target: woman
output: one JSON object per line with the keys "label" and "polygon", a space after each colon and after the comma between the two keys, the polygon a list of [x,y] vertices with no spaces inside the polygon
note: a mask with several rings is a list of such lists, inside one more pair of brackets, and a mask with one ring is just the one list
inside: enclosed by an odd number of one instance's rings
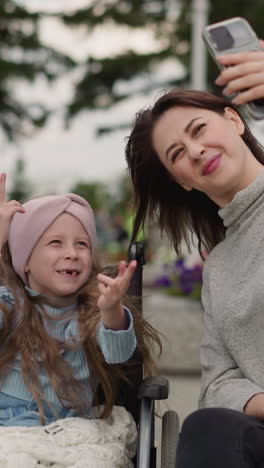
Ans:
{"label": "woman", "polygon": [[[200,399],[200,409],[188,417],[183,425],[177,453],[177,468],[240,468],[264,466],[264,248],[264,150],[251,133],[244,119],[238,112],[233,103],[204,92],[189,90],[176,90],[163,95],[151,108],[139,113],[127,144],[126,155],[134,187],[137,207],[134,229],[134,237],[145,220],[147,215],[156,220],[162,230],[166,231],[179,253],[182,239],[189,243],[191,233],[196,235],[200,252],[205,248],[210,253],[205,263],[202,299],[205,312],[205,334],[201,351],[202,373],[202,385]],[[239,64],[221,73],[218,83],[230,82],[225,89],[225,93],[241,90],[239,103],[264,96],[264,91],[260,84],[260,73],[263,81],[264,59],[263,51],[245,54],[237,54],[235,60],[241,59]],[[246,80],[243,74],[246,68],[252,71],[250,92],[243,96]],[[233,63],[231,57],[220,59],[227,64]],[[248,58],[248,64],[242,61],[246,54]]]}

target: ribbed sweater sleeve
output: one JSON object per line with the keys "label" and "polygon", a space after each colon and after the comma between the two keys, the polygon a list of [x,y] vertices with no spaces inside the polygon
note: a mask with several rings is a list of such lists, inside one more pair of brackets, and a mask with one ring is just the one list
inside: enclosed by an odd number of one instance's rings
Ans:
{"label": "ribbed sweater sleeve", "polygon": [[136,338],[133,323],[133,318],[131,312],[125,307],[124,307],[126,315],[129,325],[126,330],[120,330],[116,331],[109,329],[107,329],[104,325],[102,321],[98,327],[97,336],[97,341],[98,345],[103,353],[106,362],[110,364],[114,364],[124,362],[128,360],[132,355],[135,350],[136,346]]}
{"label": "ribbed sweater sleeve", "polygon": [[[8,289],[4,286],[0,286],[0,303],[1,303],[6,307],[11,310],[14,302],[14,300],[11,294]],[[4,328],[3,327],[3,313],[0,306],[0,329]]]}
{"label": "ribbed sweater sleeve", "polygon": [[259,385],[246,378],[238,364],[239,360],[240,348],[240,340],[236,340],[239,329],[235,328],[229,332],[229,338],[234,344],[237,343],[238,362],[236,361],[226,345],[211,314],[210,295],[207,289],[207,281],[203,289],[203,306],[205,311],[204,322],[205,323],[204,336],[201,348],[201,358],[202,370],[201,389],[199,401],[199,407],[222,407],[234,409],[242,412],[248,400],[256,394],[264,392],[264,386]]}

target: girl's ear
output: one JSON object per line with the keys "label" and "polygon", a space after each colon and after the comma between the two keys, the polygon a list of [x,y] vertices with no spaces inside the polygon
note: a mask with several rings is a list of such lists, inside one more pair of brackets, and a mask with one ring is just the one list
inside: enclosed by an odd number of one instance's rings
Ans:
{"label": "girl's ear", "polygon": [[240,136],[244,134],[245,128],[244,124],[237,112],[233,109],[229,107],[225,107],[224,112],[225,117],[230,120],[234,123],[239,135],[241,135]]}

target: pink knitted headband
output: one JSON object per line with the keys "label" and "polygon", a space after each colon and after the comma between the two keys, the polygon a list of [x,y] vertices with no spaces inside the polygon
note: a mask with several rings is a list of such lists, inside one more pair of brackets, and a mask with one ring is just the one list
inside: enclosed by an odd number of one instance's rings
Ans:
{"label": "pink knitted headband", "polygon": [[27,281],[24,269],[26,264],[35,246],[42,235],[58,216],[65,212],[70,214],[77,218],[83,226],[89,237],[91,245],[92,254],[94,254],[96,239],[96,233],[95,222],[93,212],[88,202],[80,196],[72,193],[55,196],[47,196],[30,200],[23,205],[25,209],[25,213],[16,213],[13,218],[10,227],[8,243],[12,259],[13,268],[26,285]]}

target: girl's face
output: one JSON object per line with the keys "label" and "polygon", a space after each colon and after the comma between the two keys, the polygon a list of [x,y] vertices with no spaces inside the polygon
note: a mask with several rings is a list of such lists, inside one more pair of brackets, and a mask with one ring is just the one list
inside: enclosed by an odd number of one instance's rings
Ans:
{"label": "girl's face", "polygon": [[52,223],[42,236],[33,250],[31,255],[25,267],[29,287],[33,290],[48,297],[57,298],[72,295],[81,287],[85,284],[89,277],[92,266],[92,260],[89,237],[80,222],[73,216],[67,213],[63,213]]}
{"label": "girl's face", "polygon": [[174,107],[165,112],[159,119],[154,128],[152,138],[154,148],[163,164],[177,183],[187,190],[194,188],[206,194],[217,204],[222,207],[231,201],[235,194],[251,183],[263,167],[255,158],[241,137],[244,132],[244,125],[237,113],[232,108],[225,108],[225,114],[219,114],[209,110],[191,107]]}

